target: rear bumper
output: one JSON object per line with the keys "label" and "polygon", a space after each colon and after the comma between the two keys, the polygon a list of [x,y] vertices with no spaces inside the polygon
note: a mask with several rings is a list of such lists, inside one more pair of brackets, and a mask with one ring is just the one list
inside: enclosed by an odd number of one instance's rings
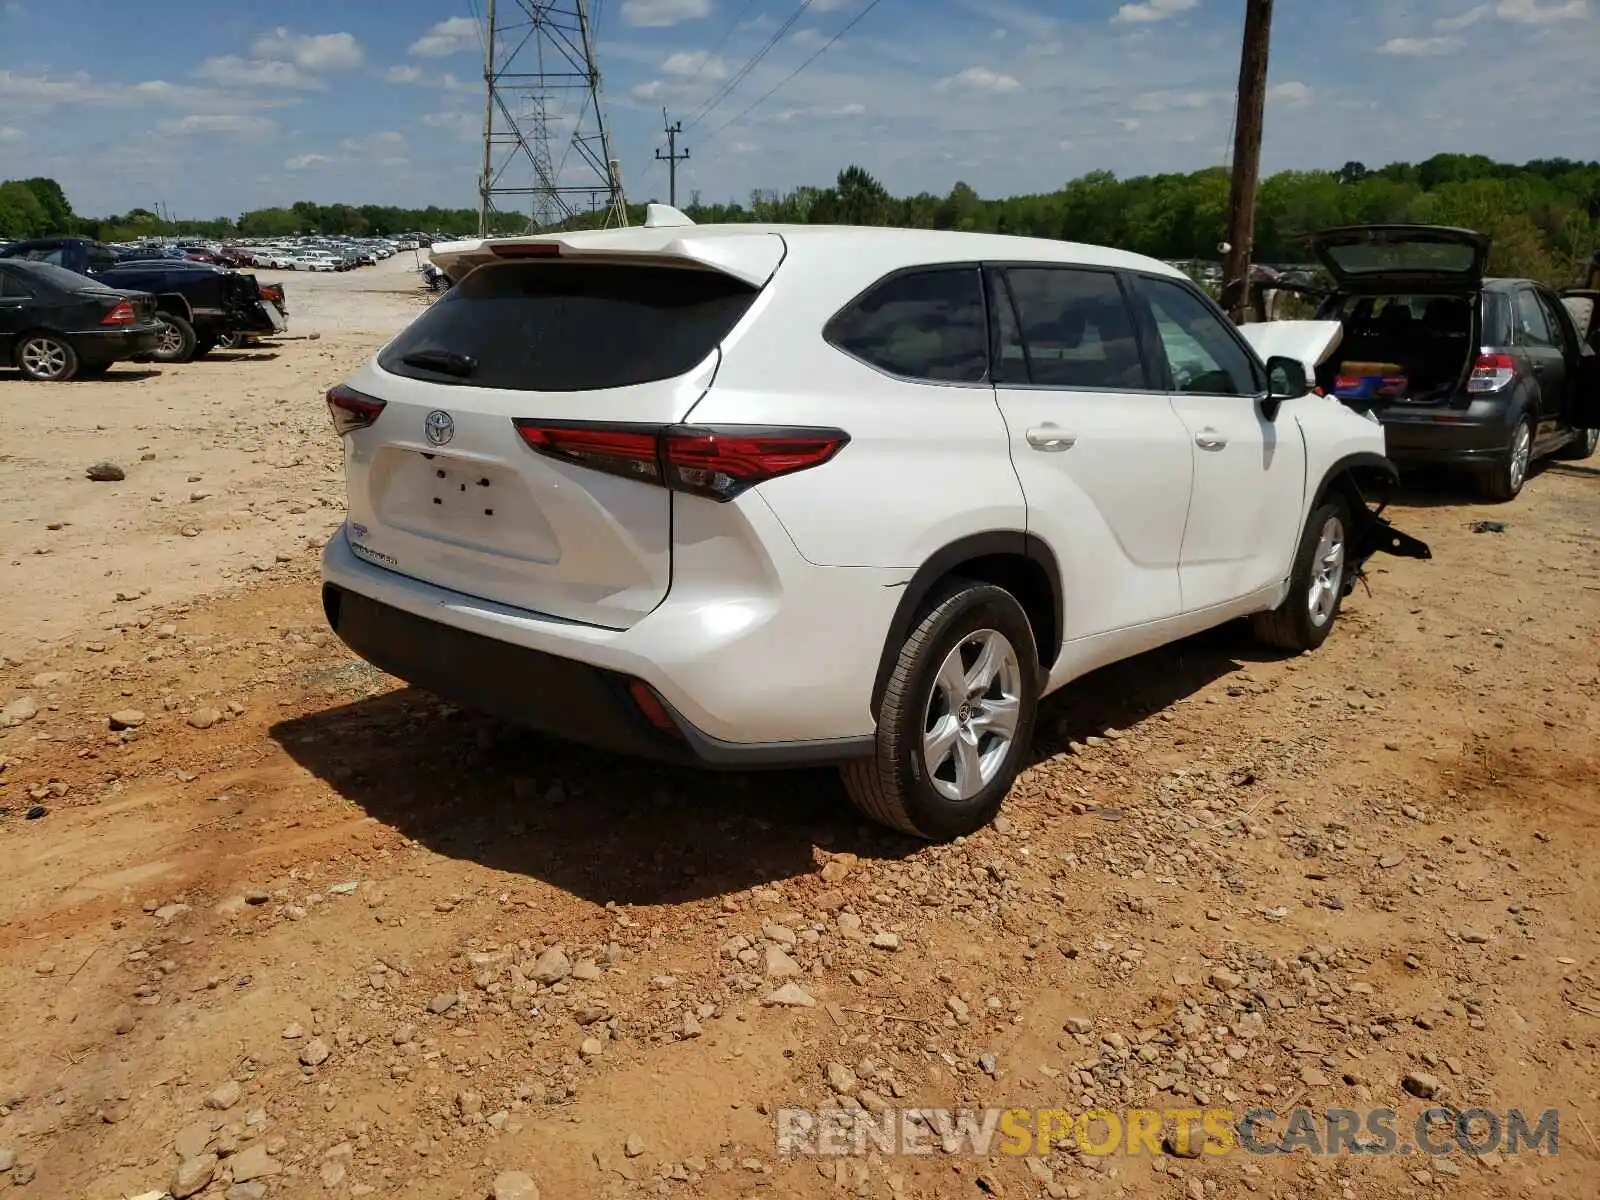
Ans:
{"label": "rear bumper", "polygon": [[81,332],[71,336],[80,359],[92,362],[120,361],[154,351],[159,344],[162,327],[158,323],[143,327],[119,328]]}
{"label": "rear bumper", "polygon": [[1489,465],[1506,452],[1510,440],[1511,425],[1505,411],[1479,415],[1469,409],[1430,413],[1410,411],[1382,412],[1378,414],[1385,432],[1387,456],[1398,464]]}
{"label": "rear bumper", "polygon": [[[364,561],[352,553],[341,526],[323,552],[324,608],[331,627],[353,652],[382,670],[454,703],[565,739],[659,761],[732,769],[803,766],[841,762],[871,754],[874,746],[870,699],[879,650],[900,593],[877,573],[847,568],[809,568],[840,580],[852,575],[862,588],[828,604],[810,604],[804,580],[792,607],[742,629],[725,629],[705,618],[705,598],[686,588],[683,603],[668,601],[628,630],[610,630],[533,614],[439,588]],[[816,653],[812,624],[859,631],[864,644],[854,647],[839,637],[834,654]],[[853,619],[839,621],[840,600]],[[649,688],[642,701],[636,684]]]}

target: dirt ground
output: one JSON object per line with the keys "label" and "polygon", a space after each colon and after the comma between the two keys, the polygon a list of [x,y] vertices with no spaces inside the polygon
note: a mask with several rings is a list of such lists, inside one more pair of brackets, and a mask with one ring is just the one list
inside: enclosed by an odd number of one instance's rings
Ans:
{"label": "dirt ground", "polygon": [[[365,272],[288,280],[293,338],[216,360],[53,388],[0,378],[0,605],[8,633],[0,671],[0,1014],[0,1178],[44,1197],[485,1197],[502,1172],[525,1172],[544,1197],[1175,1197],[1184,1200],[1600,1195],[1600,880],[1600,463],[1547,466],[1512,506],[1481,508],[1441,483],[1412,492],[1395,521],[1433,544],[1434,561],[1381,560],[1315,656],[1274,658],[1231,627],[1093,675],[1047,703],[1031,766],[995,827],[954,846],[917,845],[860,824],[828,774],[705,775],[607,759],[455,711],[356,662],[324,629],[314,550],[339,520],[339,457],[319,395],[425,302],[399,259]],[[1467,1155],[1093,1153],[1094,1132],[1058,1133],[1033,1151],[844,1157],[780,1156],[778,1109],[941,1107],[1395,1110],[1402,1147],[1428,1105],[1559,1112],[1559,1151]],[[105,458],[127,468],[124,483],[89,483],[84,468]],[[502,1177],[500,1200],[535,1193]]]}

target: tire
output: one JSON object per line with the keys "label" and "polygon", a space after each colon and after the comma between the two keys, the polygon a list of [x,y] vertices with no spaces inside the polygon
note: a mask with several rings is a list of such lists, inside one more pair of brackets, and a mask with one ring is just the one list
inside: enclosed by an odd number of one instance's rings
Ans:
{"label": "tire", "polygon": [[1339,498],[1327,498],[1314,508],[1303,531],[1292,567],[1288,595],[1276,609],[1252,616],[1252,627],[1257,638],[1274,647],[1297,652],[1315,650],[1325,642],[1335,624],[1342,602],[1348,569],[1346,559],[1352,519],[1345,503]]}
{"label": "tire", "polygon": [[[989,823],[998,811],[1028,753],[1037,707],[1040,675],[1034,634],[1026,613],[1010,593],[992,585],[957,579],[936,593],[900,649],[880,706],[874,756],[840,768],[845,788],[855,806],[870,820],[925,839],[941,841],[971,834]],[[931,725],[946,729],[944,758],[926,747]],[[1003,701],[1008,717],[995,726],[983,718]]]}
{"label": "tire", "polygon": [[197,337],[196,345],[192,357],[196,359],[202,358],[216,348],[218,343],[216,337]]}
{"label": "tire", "polygon": [[1512,430],[1505,449],[1500,457],[1481,479],[1480,487],[1485,498],[1492,502],[1503,503],[1513,500],[1520,494],[1533,460],[1532,452],[1534,433],[1533,421],[1528,417],[1522,416]]}
{"label": "tire", "polygon": [[237,331],[229,330],[217,336],[215,347],[224,350],[234,350],[240,348],[244,343],[243,335]]}
{"label": "tire", "polygon": [[156,317],[166,327],[163,331],[160,343],[150,356],[155,361],[165,363],[186,363],[195,356],[198,340],[193,328],[185,318],[171,313],[159,312]]}
{"label": "tire", "polygon": [[1578,430],[1574,439],[1552,456],[1561,460],[1571,461],[1587,459],[1593,455],[1600,444],[1600,430]]}
{"label": "tire", "polygon": [[14,353],[14,361],[25,379],[43,382],[65,382],[74,378],[80,370],[78,355],[68,340],[59,335],[46,332],[32,332],[18,339]]}

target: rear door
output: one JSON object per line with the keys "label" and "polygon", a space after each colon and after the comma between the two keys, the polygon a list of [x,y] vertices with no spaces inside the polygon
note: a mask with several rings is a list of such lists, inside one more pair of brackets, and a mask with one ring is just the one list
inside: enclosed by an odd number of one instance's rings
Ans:
{"label": "rear door", "polygon": [[1588,289],[1568,289],[1561,294],[1562,305],[1571,318],[1579,344],[1572,384],[1568,391],[1567,409],[1563,416],[1566,424],[1576,429],[1600,429],[1600,291]]}
{"label": "rear door", "polygon": [[17,335],[25,329],[32,300],[31,290],[18,274],[11,273],[4,264],[0,262],[0,363],[9,365]]}
{"label": "rear door", "polygon": [[1312,236],[1311,245],[1318,259],[1334,278],[1342,291],[1412,293],[1476,290],[1482,284],[1490,248],[1489,236],[1470,230],[1438,226],[1412,225],[1367,225],[1330,229]]}
{"label": "rear door", "polygon": [[[671,581],[672,493],[650,477],[651,458],[630,478],[585,466],[581,454],[564,460],[534,453],[513,421],[584,430],[598,454],[617,452],[606,439],[651,437],[642,430],[680,421],[710,385],[718,366],[718,346],[753,303],[759,288],[732,276],[690,264],[506,261],[481,267],[427,310],[349,381],[351,386],[386,403],[373,426],[346,437],[350,545],[364,559],[455,591],[522,609],[611,628],[626,628],[662,601]],[[769,270],[781,259],[781,240],[772,237]]]}
{"label": "rear door", "polygon": [[1148,307],[1173,407],[1184,426],[1193,458],[1193,495],[1182,540],[1180,572],[1184,611],[1195,612],[1227,605],[1281,582],[1287,575],[1300,534],[1306,470],[1305,443],[1291,412],[1281,408],[1269,421],[1260,402],[1266,391],[1265,372],[1234,326],[1186,280],[1140,276],[1137,291]]}
{"label": "rear door", "polygon": [[1012,460],[1026,497],[1029,529],[1044,539],[1060,557],[1065,585],[1064,636],[1069,641],[1177,616],[1183,609],[1178,569],[1193,468],[1188,434],[1165,392],[1148,376],[1124,282],[1114,271],[1068,266],[1021,264],[991,268],[988,275],[998,343],[994,357],[996,397],[1009,432]]}
{"label": "rear door", "polygon": [[1537,384],[1539,395],[1537,419],[1536,446],[1560,435],[1562,410],[1567,379],[1567,354],[1560,327],[1553,327],[1552,314],[1535,288],[1529,285],[1518,286],[1512,297],[1513,336]]}

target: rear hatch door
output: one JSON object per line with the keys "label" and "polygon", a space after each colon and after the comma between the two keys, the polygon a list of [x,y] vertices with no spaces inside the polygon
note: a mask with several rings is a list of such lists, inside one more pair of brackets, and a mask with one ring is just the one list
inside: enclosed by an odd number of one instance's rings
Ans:
{"label": "rear hatch door", "polygon": [[1314,235],[1310,241],[1315,254],[1344,292],[1476,291],[1482,284],[1490,248],[1490,237],[1471,230],[1439,226],[1409,225],[1366,225],[1330,229]]}
{"label": "rear hatch door", "polygon": [[538,613],[611,628],[625,628],[660,604],[671,585],[672,493],[650,474],[649,450],[634,478],[532,451],[514,421],[582,428],[601,454],[615,438],[651,440],[660,429],[683,419],[715,378],[721,344],[753,302],[783,256],[781,237],[745,237],[739,276],[697,261],[655,255],[495,258],[443,296],[349,381],[351,387],[385,402],[374,424],[346,437],[350,544],[365,561],[462,593]]}

